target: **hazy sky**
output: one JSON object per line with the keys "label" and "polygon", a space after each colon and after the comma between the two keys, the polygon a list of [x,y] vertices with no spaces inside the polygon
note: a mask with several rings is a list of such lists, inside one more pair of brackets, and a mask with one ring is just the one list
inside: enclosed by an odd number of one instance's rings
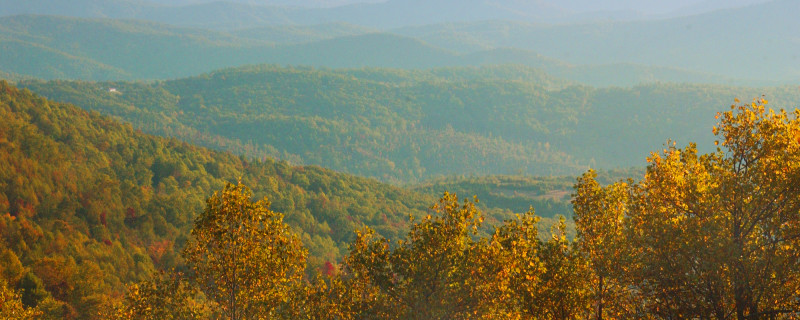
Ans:
{"label": "hazy sky", "polygon": [[649,14],[665,14],[687,8],[701,8],[706,9],[734,7],[766,2],[771,0],[598,0],[540,0],[540,1],[564,8],[576,12],[607,11],[632,10],[638,11]]}
{"label": "hazy sky", "polygon": [[[489,2],[516,2],[543,3],[555,7],[563,8],[576,13],[599,11],[610,11],[633,10],[648,14],[664,14],[690,7],[700,7],[705,9],[722,8],[765,2],[770,0],[485,0]],[[221,0],[233,2],[268,5],[289,5],[319,7],[326,7],[357,3],[368,3],[383,2],[387,0]],[[180,4],[218,1],[220,0],[148,0],[154,2]],[[401,2],[404,0],[388,0],[389,1]]]}

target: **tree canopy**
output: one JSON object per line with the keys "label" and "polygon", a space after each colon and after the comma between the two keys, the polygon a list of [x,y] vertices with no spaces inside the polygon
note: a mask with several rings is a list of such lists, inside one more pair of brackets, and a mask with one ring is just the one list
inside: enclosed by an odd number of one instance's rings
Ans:
{"label": "tree canopy", "polygon": [[[575,204],[578,240],[599,275],[629,291],[647,314],[659,318],[758,319],[789,318],[798,315],[800,252],[800,164],[800,112],[775,111],[767,108],[765,99],[759,98],[748,104],[732,105],[730,111],[718,114],[719,124],[713,128],[719,147],[715,153],[699,154],[695,144],[679,149],[671,143],[661,152],[651,154],[646,174],[639,183],[619,182],[607,187],[598,187],[591,173],[578,180]],[[603,305],[606,297],[597,296],[597,303]]]}
{"label": "tree canopy", "polygon": [[289,228],[282,220],[282,215],[270,210],[267,198],[251,203],[251,190],[240,183],[236,185],[229,184],[220,192],[216,193],[208,199],[206,209],[196,220],[191,234],[192,238],[183,251],[194,278],[207,297],[219,305],[226,319],[272,319],[281,303],[288,302],[290,290],[304,275],[306,251],[297,235],[291,232]]}

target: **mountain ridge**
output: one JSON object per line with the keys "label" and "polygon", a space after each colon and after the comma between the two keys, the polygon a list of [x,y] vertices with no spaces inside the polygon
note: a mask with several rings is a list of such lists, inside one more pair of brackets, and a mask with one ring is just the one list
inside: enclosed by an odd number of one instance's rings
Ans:
{"label": "mountain ridge", "polygon": [[[506,48],[492,48],[470,53],[460,53],[430,44],[437,41],[427,42],[414,37],[381,32],[377,33],[345,25],[340,33],[334,30],[332,36],[324,31],[313,32],[323,27],[299,29],[312,34],[290,38],[279,45],[258,37],[247,38],[224,32],[208,32],[204,30],[166,26],[156,23],[131,20],[85,19],[51,16],[16,16],[0,18],[0,44],[9,47],[8,54],[0,58],[0,71],[49,79],[63,78],[90,80],[143,80],[180,78],[199,74],[222,68],[264,63],[348,68],[377,67],[424,69],[435,67],[493,65],[507,64],[532,66],[544,69],[557,76],[600,86],[630,86],[645,81],[704,82],[725,83],[750,83],[739,79],[730,79],[712,74],[676,68],[621,64],[603,69],[610,72],[597,72],[592,69],[601,66],[585,66],[567,62],[524,49]],[[25,53],[21,55],[11,45],[25,47]],[[126,51],[125,55],[113,53],[117,50]],[[69,62],[47,63],[52,60]]]}
{"label": "mountain ridge", "polygon": [[433,24],[450,22],[498,19],[522,20],[529,21],[534,18],[538,23],[559,24],[568,24],[615,20],[621,21],[641,19],[672,18],[693,14],[700,14],[733,7],[740,7],[752,4],[760,4],[761,0],[743,0],[733,3],[716,3],[711,1],[693,6],[671,7],[675,10],[646,10],[648,3],[641,7],[637,2],[609,4],[614,6],[609,10],[603,11],[591,2],[568,4],[544,1],[529,2],[517,1],[473,1],[467,6],[464,1],[447,0],[410,2],[406,1],[348,1],[332,6],[286,6],[293,2],[224,1],[183,1],[168,3],[149,1],[117,0],[77,0],[69,5],[53,0],[29,0],[22,2],[11,0],[1,0],[0,5],[0,15],[27,14],[59,14],[80,17],[98,17],[140,19],[191,27],[213,28],[226,30],[278,24],[312,24],[341,21],[364,25],[375,28],[394,28],[403,26]]}

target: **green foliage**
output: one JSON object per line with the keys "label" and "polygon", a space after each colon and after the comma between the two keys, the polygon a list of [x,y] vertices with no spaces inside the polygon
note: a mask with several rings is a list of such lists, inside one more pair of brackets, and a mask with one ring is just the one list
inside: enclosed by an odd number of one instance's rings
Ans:
{"label": "green foliage", "polygon": [[45,288],[43,282],[35,274],[28,272],[21,278],[18,286],[20,291],[22,301],[25,306],[30,307],[38,306],[40,302],[41,302],[51,295],[49,293]]}
{"label": "green foliage", "polygon": [[[568,201],[573,177],[534,177],[512,176],[483,176],[481,177],[450,177],[427,182],[415,187],[417,191],[430,194],[439,194],[445,192],[474,195],[482,201],[478,205],[486,215],[486,224],[488,228],[484,228],[485,232],[490,233],[492,226],[499,226],[506,220],[515,219],[515,213],[528,211],[531,207],[535,208],[541,225],[547,228],[558,224],[558,216],[572,217],[572,208]],[[574,237],[574,230],[570,221],[567,232]]]}
{"label": "green foliage", "polygon": [[[532,69],[511,70],[507,67],[438,69],[412,72],[386,69],[335,70],[258,66],[225,70],[187,79],[153,83],[21,82],[24,86],[53,99],[74,103],[121,119],[144,131],[257,158],[277,158],[300,164],[312,164],[395,183],[418,182],[441,176],[501,174],[528,175],[576,175],[589,167],[604,168],[646,165],[642,156],[669,135],[679,141],[712,139],[709,116],[740,88],[704,85],[662,84],[643,85],[631,88],[589,88],[550,81],[540,82]],[[795,87],[765,89],[790,102],[799,96]],[[713,146],[707,143],[700,150],[712,150]]]}

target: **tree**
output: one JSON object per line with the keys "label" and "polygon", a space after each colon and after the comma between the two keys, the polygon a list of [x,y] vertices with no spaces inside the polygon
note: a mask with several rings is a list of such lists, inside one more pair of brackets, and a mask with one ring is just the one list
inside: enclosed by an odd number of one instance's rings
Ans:
{"label": "tree", "polygon": [[671,146],[662,153],[651,155],[646,175],[640,183],[631,189],[633,195],[629,205],[631,246],[636,267],[632,269],[630,276],[644,296],[650,313],[663,318],[760,319],[800,314],[800,185],[800,110],[795,110],[792,116],[783,110],[776,112],[765,108],[766,100],[757,98],[753,103],[731,107],[731,111],[719,114],[720,124],[712,131],[720,138],[721,147],[715,153],[699,155],[694,143],[683,149]]}
{"label": "tree", "polygon": [[41,279],[31,272],[28,272],[22,277],[18,286],[20,291],[21,301],[28,307],[35,307],[49,296],[49,293],[45,290],[44,285]]}
{"label": "tree", "polygon": [[498,257],[493,258],[499,271],[507,275],[496,279],[494,285],[507,287],[507,291],[500,294],[505,298],[499,303],[511,312],[504,318],[535,319],[585,319],[590,310],[588,296],[588,285],[589,270],[572,243],[566,236],[566,226],[562,216],[559,225],[553,227],[548,241],[543,241],[539,238],[538,227],[539,218],[534,215],[534,211],[530,210],[527,214],[518,216],[516,220],[507,221],[494,233],[492,243],[501,245]]}
{"label": "tree", "polygon": [[578,178],[574,187],[576,191],[572,201],[574,212],[573,218],[575,222],[577,234],[577,250],[589,264],[591,271],[586,280],[592,284],[593,288],[592,298],[595,306],[594,318],[599,320],[605,318],[641,318],[641,315],[635,315],[637,294],[626,281],[627,270],[634,267],[630,258],[626,224],[630,199],[630,182],[619,182],[603,187],[596,181],[597,174],[592,169]]}
{"label": "tree", "polygon": [[320,276],[314,281],[298,289],[296,293],[292,295],[291,305],[283,310],[283,316],[287,319],[334,319],[338,320],[355,319],[392,319],[398,316],[391,301],[374,286],[363,278],[355,277],[351,273],[340,272],[325,278]]}
{"label": "tree", "polygon": [[197,282],[204,293],[219,305],[224,316],[231,319],[267,319],[275,316],[277,308],[288,299],[291,289],[303,276],[306,252],[298,236],[292,233],[287,225],[283,223],[281,214],[268,209],[270,203],[267,199],[251,202],[251,191],[240,182],[236,185],[227,184],[222,192],[217,192],[207,200],[207,208],[196,220],[191,234],[192,238],[185,249],[184,254]]}
{"label": "tree", "polygon": [[21,320],[26,319],[32,319],[41,315],[41,311],[31,308],[25,306],[22,301],[19,294],[7,286],[6,281],[0,278],[0,318],[12,320],[19,319]]}
{"label": "tree", "polygon": [[562,320],[575,319],[589,319],[591,306],[590,302],[591,278],[590,269],[584,258],[576,248],[573,242],[567,239],[565,221],[562,217],[559,224],[552,227],[550,239],[540,245],[538,257],[545,271],[541,274],[540,284],[535,293],[535,305],[529,309],[538,313],[540,319],[558,319]]}
{"label": "tree", "polygon": [[499,301],[492,302],[503,308],[508,315],[517,315],[524,319],[532,319],[539,315],[539,297],[537,293],[541,284],[541,275],[545,270],[539,258],[539,250],[541,246],[537,225],[540,219],[534,215],[533,210],[529,210],[526,214],[517,216],[515,220],[507,221],[501,226],[497,228],[492,236],[487,257],[491,262],[484,265],[492,269],[490,271],[498,276],[492,284],[499,289]]}
{"label": "tree", "polygon": [[106,310],[106,314],[100,315],[105,319],[130,320],[162,320],[179,319],[183,320],[200,319],[206,319],[211,310],[199,299],[197,289],[184,279],[183,275],[175,271],[168,273],[161,271],[152,276],[152,278],[141,282],[129,285],[127,294],[122,302],[112,306]]}
{"label": "tree", "polygon": [[486,273],[480,271],[482,248],[487,244],[485,240],[478,241],[473,239],[483,218],[481,213],[475,206],[475,202],[465,201],[460,205],[456,195],[445,193],[433,210],[441,215],[430,215],[413,225],[406,240],[402,240],[391,250],[387,240],[376,237],[372,231],[360,232],[351,247],[347,268],[360,277],[367,280],[380,290],[380,295],[389,298],[397,307],[397,311],[388,315],[402,319],[453,319],[478,318],[489,313],[488,295],[492,283],[485,278]]}

